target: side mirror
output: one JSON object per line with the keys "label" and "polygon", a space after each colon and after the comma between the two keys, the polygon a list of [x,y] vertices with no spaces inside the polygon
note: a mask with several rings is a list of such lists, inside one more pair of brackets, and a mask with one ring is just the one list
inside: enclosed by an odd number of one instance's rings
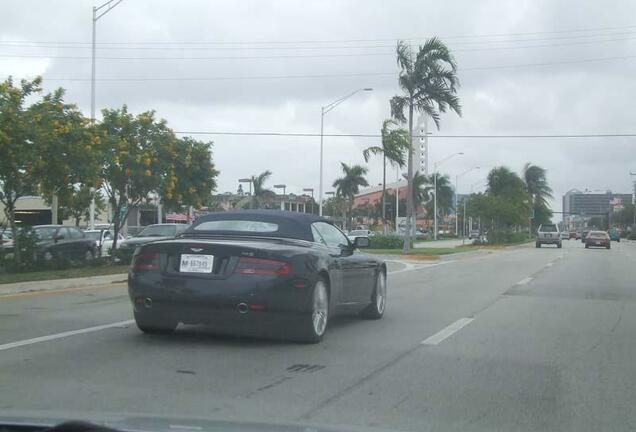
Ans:
{"label": "side mirror", "polygon": [[356,248],[368,248],[370,245],[370,239],[367,237],[356,237],[353,243]]}

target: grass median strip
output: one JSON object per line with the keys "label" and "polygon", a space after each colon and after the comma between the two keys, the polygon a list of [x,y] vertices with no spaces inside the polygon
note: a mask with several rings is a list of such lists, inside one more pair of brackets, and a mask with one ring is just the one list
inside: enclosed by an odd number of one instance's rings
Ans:
{"label": "grass median strip", "polygon": [[114,265],[108,266],[83,267],[58,270],[51,270],[30,272],[18,273],[4,273],[0,274],[0,284],[36,281],[52,280],[74,278],[98,276],[106,275],[119,274],[123,275],[127,273],[129,265]]}

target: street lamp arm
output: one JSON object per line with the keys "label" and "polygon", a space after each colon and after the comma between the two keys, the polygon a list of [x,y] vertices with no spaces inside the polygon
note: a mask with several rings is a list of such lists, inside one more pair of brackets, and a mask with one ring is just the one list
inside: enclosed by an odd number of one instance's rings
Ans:
{"label": "street lamp arm", "polygon": [[372,89],[366,89],[360,88],[362,89],[358,89],[353,92],[322,107],[322,111],[323,115],[337,107],[340,104],[351,97],[358,93],[362,91],[369,91]]}
{"label": "street lamp arm", "polygon": [[105,3],[95,8],[95,12],[96,12],[105,7],[107,8],[106,10],[99,14],[95,16],[94,20],[96,21],[106,14],[124,0],[110,0]]}

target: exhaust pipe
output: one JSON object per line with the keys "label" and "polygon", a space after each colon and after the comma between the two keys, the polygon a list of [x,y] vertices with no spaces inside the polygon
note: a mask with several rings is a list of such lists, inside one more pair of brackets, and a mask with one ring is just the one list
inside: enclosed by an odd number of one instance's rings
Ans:
{"label": "exhaust pipe", "polygon": [[237,305],[237,309],[240,314],[244,314],[248,313],[249,309],[248,305],[245,303],[240,303]]}

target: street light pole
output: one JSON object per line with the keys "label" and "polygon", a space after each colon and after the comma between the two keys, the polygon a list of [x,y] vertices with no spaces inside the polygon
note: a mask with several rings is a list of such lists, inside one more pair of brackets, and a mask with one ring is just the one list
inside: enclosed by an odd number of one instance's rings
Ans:
{"label": "street light pole", "polygon": [[[92,41],[91,48],[92,52],[91,77],[91,122],[95,122],[95,91],[96,69],[96,25],[98,20],[124,0],[110,0],[97,7],[93,7],[92,12]],[[98,13],[102,8],[107,8],[102,13]]]}
{"label": "street light pole", "polygon": [[[273,186],[273,187],[277,189],[283,189],[283,193],[281,201],[281,210],[285,210],[285,198],[286,192],[285,194],[286,189],[286,185],[284,184],[277,184]],[[290,205],[290,212],[291,210],[291,203]]]}
{"label": "street light pole", "polygon": [[320,144],[320,160],[319,167],[320,171],[319,176],[319,216],[322,216],[323,192],[323,179],[324,175],[323,171],[324,159],[323,161],[324,155],[323,145],[324,141],[324,118],[325,114],[337,107],[341,103],[358,93],[362,91],[372,91],[372,88],[361,88],[325,106],[321,107],[321,121]]}
{"label": "street light pole", "polygon": [[463,155],[463,152],[458,152],[450,155],[440,161],[434,163],[434,240],[437,240],[438,231],[437,212],[437,185],[438,167],[450,159],[456,156]]}
{"label": "street light pole", "polygon": [[455,221],[455,235],[458,236],[458,208],[457,210],[458,204],[458,179],[465,175],[466,174],[472,171],[480,168],[479,166],[475,166],[465,171],[460,174],[456,175],[455,188],[455,216],[456,214]]}

